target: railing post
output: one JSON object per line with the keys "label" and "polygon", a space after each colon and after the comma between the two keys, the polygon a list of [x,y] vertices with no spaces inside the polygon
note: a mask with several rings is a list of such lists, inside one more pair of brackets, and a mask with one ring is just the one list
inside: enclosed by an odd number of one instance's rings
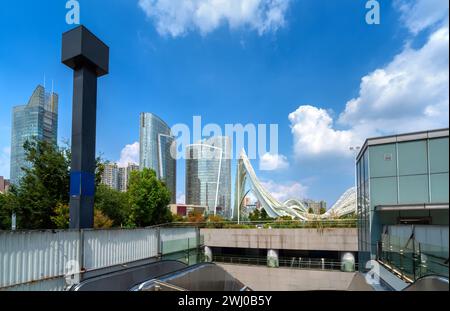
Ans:
{"label": "railing post", "polygon": [[157,255],[160,259],[162,256],[162,248],[161,233],[161,229],[159,226],[156,228],[157,232]]}
{"label": "railing post", "polygon": [[80,265],[80,270],[84,270],[85,268],[85,248],[84,233],[84,229],[80,229]]}
{"label": "railing post", "polygon": [[412,266],[413,272],[413,277],[415,282],[416,278],[416,261],[415,244],[415,239],[413,239],[412,242],[413,245],[412,254],[413,268]]}
{"label": "railing post", "polygon": [[196,261],[201,261],[201,255],[200,257],[201,251],[201,241],[200,228],[196,227],[195,230],[196,228],[196,234],[197,256],[198,260]]}

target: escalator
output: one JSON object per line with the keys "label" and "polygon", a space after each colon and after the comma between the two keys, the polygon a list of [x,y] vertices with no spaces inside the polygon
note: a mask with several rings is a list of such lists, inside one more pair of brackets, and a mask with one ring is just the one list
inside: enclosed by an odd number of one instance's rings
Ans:
{"label": "escalator", "polygon": [[436,275],[428,275],[430,276],[425,276],[416,280],[416,281],[404,289],[403,291],[449,291],[449,282],[448,278]]}
{"label": "escalator", "polygon": [[118,271],[108,272],[98,272],[95,276],[88,277],[78,284],[73,286],[68,290],[73,291],[127,291],[132,287],[147,280],[155,278],[165,274],[174,272],[187,267],[185,263],[175,260],[163,260],[147,263],[131,267],[124,267]]}
{"label": "escalator", "polygon": [[142,283],[132,288],[131,291],[251,291],[251,289],[232,276],[221,267],[213,263],[201,263],[183,269]]}

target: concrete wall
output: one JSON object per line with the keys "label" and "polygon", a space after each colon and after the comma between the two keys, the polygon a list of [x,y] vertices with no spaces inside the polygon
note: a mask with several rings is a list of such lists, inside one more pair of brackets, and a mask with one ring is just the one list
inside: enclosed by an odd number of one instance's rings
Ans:
{"label": "concrete wall", "polygon": [[297,291],[320,290],[347,290],[355,274],[346,272],[334,271],[327,271],[305,270],[285,268],[271,268],[259,266],[235,265],[218,263],[218,265],[222,267],[228,272],[240,281],[251,288],[256,291]]}
{"label": "concrete wall", "polygon": [[328,228],[326,229],[201,229],[200,234],[204,236],[204,245],[212,247],[245,248],[278,249],[301,250],[345,251],[358,251],[357,228]]}

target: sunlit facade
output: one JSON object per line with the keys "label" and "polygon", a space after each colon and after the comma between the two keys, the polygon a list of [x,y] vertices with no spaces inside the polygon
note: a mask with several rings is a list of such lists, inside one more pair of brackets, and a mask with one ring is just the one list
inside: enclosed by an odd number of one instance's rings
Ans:
{"label": "sunlit facade", "polygon": [[213,137],[198,143],[187,146],[186,153],[186,204],[191,205],[195,205],[208,206],[208,214],[217,214],[227,218],[231,218],[231,146],[229,137]]}
{"label": "sunlit facade", "polygon": [[140,169],[146,168],[150,168],[154,170],[158,178],[165,183],[171,193],[171,203],[176,203],[176,158],[172,157],[171,151],[171,147],[174,140],[169,126],[161,119],[157,116],[151,113],[140,113]]}
{"label": "sunlit facade", "polygon": [[11,161],[10,179],[12,184],[18,184],[24,173],[21,167],[28,167],[29,163],[26,160],[26,155],[23,147],[25,142],[35,139],[48,142],[53,144],[57,144],[58,110],[58,96],[55,92],[48,93],[43,86],[38,85],[34,91],[27,105],[17,106],[13,108],[12,119]]}

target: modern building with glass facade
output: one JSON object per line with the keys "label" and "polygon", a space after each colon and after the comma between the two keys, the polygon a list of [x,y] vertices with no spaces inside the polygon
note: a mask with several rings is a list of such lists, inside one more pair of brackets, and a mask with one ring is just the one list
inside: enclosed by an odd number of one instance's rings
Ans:
{"label": "modern building with glass facade", "polygon": [[364,271],[370,269],[369,260],[375,260],[405,280],[410,281],[428,274],[448,275],[449,214],[449,129],[443,129],[407,134],[367,139],[357,158],[357,200],[359,220],[358,238],[359,242],[359,270]]}
{"label": "modern building with glass facade", "polygon": [[140,113],[140,169],[149,168],[155,170],[157,177],[166,184],[166,185],[171,192],[171,203],[176,203],[176,158],[172,157],[171,150],[172,145],[175,140],[168,125],[161,119],[157,116],[151,113]]}
{"label": "modern building with glass facade", "polygon": [[38,85],[34,91],[27,105],[17,106],[13,108],[12,119],[11,161],[10,178],[12,184],[18,184],[24,173],[21,167],[28,167],[29,165],[26,159],[25,151],[23,146],[26,141],[30,141],[34,139],[41,141],[45,141],[53,144],[57,144],[58,110],[58,95],[53,92],[48,93],[43,86]]}
{"label": "modern building with glass facade", "polygon": [[231,145],[229,137],[212,137],[186,147],[186,204],[193,205],[207,206],[207,213],[220,215],[226,218],[231,218]]}

